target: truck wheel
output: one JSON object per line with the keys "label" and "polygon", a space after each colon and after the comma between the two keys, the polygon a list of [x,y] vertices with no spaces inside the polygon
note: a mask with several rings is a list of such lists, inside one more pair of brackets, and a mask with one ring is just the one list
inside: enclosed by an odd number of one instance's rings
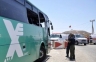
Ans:
{"label": "truck wheel", "polygon": [[96,45],[96,43],[93,44]]}
{"label": "truck wheel", "polygon": [[75,44],[78,45],[78,41],[76,41]]}
{"label": "truck wheel", "polygon": [[46,51],[44,47],[42,46],[41,46],[39,54],[39,59],[35,62],[41,62],[45,60],[46,56]]}
{"label": "truck wheel", "polygon": [[86,45],[86,43],[83,44]]}

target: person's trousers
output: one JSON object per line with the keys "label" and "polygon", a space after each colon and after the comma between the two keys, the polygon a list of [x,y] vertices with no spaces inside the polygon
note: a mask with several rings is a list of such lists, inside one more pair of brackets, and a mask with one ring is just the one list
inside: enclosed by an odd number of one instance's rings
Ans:
{"label": "person's trousers", "polygon": [[70,59],[75,59],[75,45],[71,45],[70,48]]}
{"label": "person's trousers", "polygon": [[71,47],[67,46],[66,51],[66,55],[69,56],[69,52],[70,48]]}

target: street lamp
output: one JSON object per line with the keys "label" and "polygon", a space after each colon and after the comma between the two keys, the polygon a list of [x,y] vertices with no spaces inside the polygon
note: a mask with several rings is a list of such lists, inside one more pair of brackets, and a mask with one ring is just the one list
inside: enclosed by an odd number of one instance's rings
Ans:
{"label": "street lamp", "polygon": [[94,22],[96,20],[94,19],[92,20],[90,20],[90,22]]}
{"label": "street lamp", "polygon": [[94,20],[90,20],[91,23],[92,21],[92,34],[94,34],[94,29],[93,22],[95,22],[95,18]]}

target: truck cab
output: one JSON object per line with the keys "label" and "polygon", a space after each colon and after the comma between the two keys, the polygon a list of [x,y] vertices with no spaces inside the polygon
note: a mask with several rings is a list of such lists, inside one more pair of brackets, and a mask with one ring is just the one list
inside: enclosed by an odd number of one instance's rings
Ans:
{"label": "truck cab", "polygon": [[[50,41],[51,41],[51,48],[64,48],[63,44],[64,44],[65,38],[64,37],[63,34],[60,33],[53,33],[50,35]],[[60,46],[58,46],[60,44]],[[60,43],[58,44],[58,43]]]}
{"label": "truck cab", "polygon": [[62,35],[60,34],[51,34],[50,36],[50,40],[53,41],[60,41],[58,40],[62,39]]}

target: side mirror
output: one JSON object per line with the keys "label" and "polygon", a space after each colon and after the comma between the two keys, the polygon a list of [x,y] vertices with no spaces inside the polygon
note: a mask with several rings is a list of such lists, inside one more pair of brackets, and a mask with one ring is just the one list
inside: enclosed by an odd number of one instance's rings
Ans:
{"label": "side mirror", "polygon": [[51,24],[51,30],[53,30],[53,26]]}
{"label": "side mirror", "polygon": [[50,22],[51,30],[53,30],[53,25],[51,21]]}
{"label": "side mirror", "polygon": [[42,24],[40,24],[40,27],[42,27]]}
{"label": "side mirror", "polygon": [[52,25],[52,23],[49,24]]}
{"label": "side mirror", "polygon": [[62,38],[62,35],[60,35],[60,38]]}

